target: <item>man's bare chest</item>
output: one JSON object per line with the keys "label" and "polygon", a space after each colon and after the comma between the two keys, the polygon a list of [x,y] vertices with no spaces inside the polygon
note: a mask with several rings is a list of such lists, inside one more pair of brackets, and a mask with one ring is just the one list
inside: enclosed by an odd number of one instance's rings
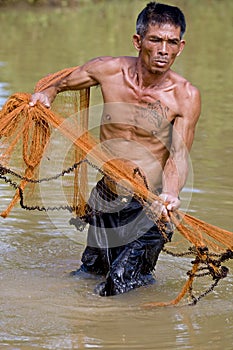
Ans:
{"label": "man's bare chest", "polygon": [[143,136],[156,136],[168,134],[172,123],[175,118],[175,112],[169,108],[170,107],[158,98],[152,98],[150,95],[150,98],[139,100],[130,98],[128,103],[123,100],[126,98],[118,98],[119,102],[105,103],[101,124],[106,128],[113,131],[119,130]]}
{"label": "man's bare chest", "polygon": [[129,80],[126,80],[121,77],[120,78],[113,80],[109,83],[102,86],[102,91],[105,104],[117,104],[119,106],[115,108],[120,110],[124,114],[115,113],[109,114],[108,117],[109,121],[114,122],[120,122],[123,118],[136,125],[145,125],[151,128],[162,129],[169,123],[173,122],[178,113],[179,108],[175,96],[173,88],[160,89],[155,87],[141,88]]}

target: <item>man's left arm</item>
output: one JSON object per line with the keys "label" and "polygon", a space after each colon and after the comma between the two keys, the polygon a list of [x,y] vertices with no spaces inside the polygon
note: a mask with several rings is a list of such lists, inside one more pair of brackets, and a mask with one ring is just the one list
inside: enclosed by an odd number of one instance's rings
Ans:
{"label": "man's left arm", "polygon": [[182,101],[182,107],[181,109],[182,113],[176,117],[173,127],[171,148],[170,149],[170,155],[165,165],[163,173],[163,188],[162,193],[160,196],[167,204],[166,208],[171,211],[178,209],[180,205],[179,194],[186,182],[188,174],[189,166],[188,160],[194,137],[195,128],[200,115],[201,105],[200,93],[194,86],[189,85],[186,91],[187,95]]}

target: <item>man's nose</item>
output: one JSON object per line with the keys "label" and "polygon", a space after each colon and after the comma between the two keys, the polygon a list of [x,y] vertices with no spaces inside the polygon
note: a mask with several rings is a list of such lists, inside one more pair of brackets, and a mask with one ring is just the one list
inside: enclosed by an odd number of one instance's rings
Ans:
{"label": "man's nose", "polygon": [[166,41],[162,41],[159,48],[159,53],[163,55],[164,55],[168,54],[168,50],[167,43]]}

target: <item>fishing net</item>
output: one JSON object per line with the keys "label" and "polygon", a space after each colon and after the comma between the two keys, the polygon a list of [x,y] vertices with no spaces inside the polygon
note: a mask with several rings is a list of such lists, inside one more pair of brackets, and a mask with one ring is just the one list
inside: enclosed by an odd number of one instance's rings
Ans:
{"label": "fishing net", "polygon": [[[167,224],[161,214],[152,210],[150,205],[155,201],[164,204],[161,198],[150,190],[145,177],[140,168],[120,158],[114,158],[104,151],[99,140],[88,129],[90,92],[90,88],[77,91],[70,91],[59,94],[54,103],[52,109],[47,108],[39,102],[33,107],[29,107],[30,94],[18,93],[10,96],[0,112],[0,179],[14,190],[13,198],[0,215],[6,218],[14,206],[18,203],[25,209],[31,211],[35,210],[44,211],[66,210],[73,214],[75,226],[82,231],[87,222],[86,218],[95,214],[102,207],[94,208],[88,204],[90,184],[94,182],[97,173],[99,177],[104,177],[112,193],[119,191],[123,197],[134,196],[142,205],[147,214],[159,227],[162,235],[167,239],[166,230]],[[189,295],[193,304],[211,291],[221,279],[227,276],[228,268],[222,264],[233,258],[233,233],[212,225],[181,211],[170,212],[169,220],[191,246],[184,252],[176,252],[167,248],[163,251],[176,257],[192,257],[191,266],[186,283],[179,294],[174,300],[164,303],[154,302],[144,306],[151,307],[177,304],[185,295]],[[72,73],[76,66],[47,76],[36,84],[35,92],[41,91]],[[193,290],[193,284],[197,277],[210,276],[213,280],[211,286],[197,296]],[[49,182],[54,192],[57,186],[63,187],[63,194],[60,199],[56,196],[41,196],[41,185]],[[59,157],[59,145],[68,141],[65,154],[62,154],[62,162],[59,166],[63,170],[57,171],[56,163],[51,158],[51,153]],[[56,142],[52,145],[53,133],[57,134]],[[62,139],[58,142],[60,135]]]}

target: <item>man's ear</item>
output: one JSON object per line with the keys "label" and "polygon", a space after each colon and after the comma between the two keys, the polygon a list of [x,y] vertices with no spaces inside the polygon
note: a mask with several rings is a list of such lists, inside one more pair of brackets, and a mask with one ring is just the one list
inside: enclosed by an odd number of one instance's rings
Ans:
{"label": "man's ear", "polygon": [[180,46],[177,56],[179,56],[183,50],[186,43],[185,40],[181,40],[179,46],[180,44]]}
{"label": "man's ear", "polygon": [[141,39],[140,35],[136,34],[134,34],[133,37],[133,44],[136,50],[139,51],[141,50]]}

